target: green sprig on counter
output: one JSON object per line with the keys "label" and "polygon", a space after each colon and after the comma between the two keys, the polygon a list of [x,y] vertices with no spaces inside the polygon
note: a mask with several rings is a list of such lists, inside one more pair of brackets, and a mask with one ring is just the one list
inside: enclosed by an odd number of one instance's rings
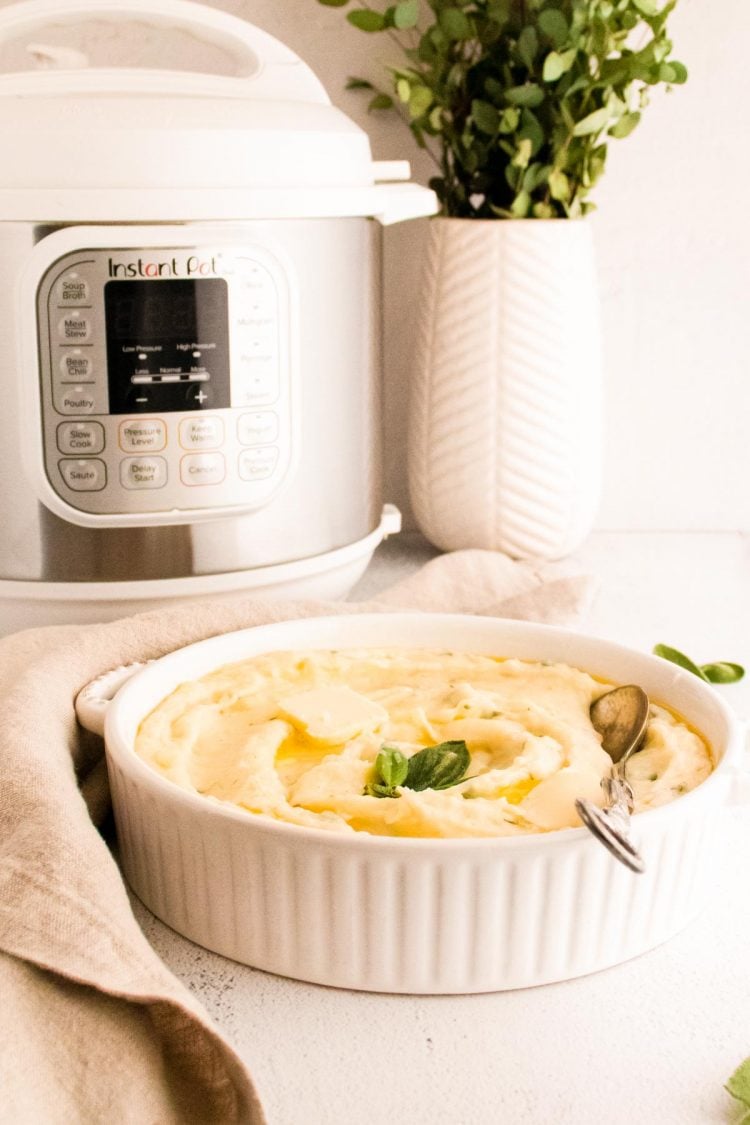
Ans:
{"label": "green sprig on counter", "polygon": [[750,1125],[750,1057],[742,1062],[728,1080],[725,1087],[730,1094],[745,1107],[746,1111],[737,1125]]}
{"label": "green sprig on counter", "polygon": [[365,786],[364,795],[381,798],[388,797],[395,798],[399,797],[398,787],[405,787],[417,791],[446,789],[458,783],[464,778],[470,763],[470,756],[465,740],[455,740],[423,748],[408,759],[399,749],[383,745],[375,761],[373,780]]}
{"label": "green sprig on counter", "polygon": [[725,684],[736,682],[742,679],[746,670],[739,664],[724,661],[698,665],[689,657],[673,647],[661,644],[656,644],[653,649],[653,653],[681,667],[707,682]]}

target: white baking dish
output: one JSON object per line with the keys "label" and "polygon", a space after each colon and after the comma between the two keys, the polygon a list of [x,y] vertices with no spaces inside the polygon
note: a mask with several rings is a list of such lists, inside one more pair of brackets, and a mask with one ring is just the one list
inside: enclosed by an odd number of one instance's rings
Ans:
{"label": "white baking dish", "polygon": [[[722,813],[740,776],[741,727],[720,696],[712,687],[665,661],[601,640],[546,626],[487,618],[431,614],[352,615],[284,622],[220,636],[180,650],[144,668],[121,689],[106,710],[106,752],[123,869],[129,884],[148,908],[172,928],[206,948],[255,967],[307,981],[362,990],[420,993],[475,993],[543,984],[600,970],[647,951],[679,931],[702,907],[720,858]],[[717,768],[701,786],[670,804],[636,816],[633,829],[647,868],[638,876],[623,867],[583,828],[502,839],[413,839],[352,835],[288,825],[204,800],[164,780],[134,754],[133,743],[140,721],[175,686],[226,664],[272,649],[419,646],[567,662],[614,682],[640,683],[653,699],[674,708],[707,737],[717,757]],[[78,713],[90,726],[96,726],[96,690],[84,693]]]}

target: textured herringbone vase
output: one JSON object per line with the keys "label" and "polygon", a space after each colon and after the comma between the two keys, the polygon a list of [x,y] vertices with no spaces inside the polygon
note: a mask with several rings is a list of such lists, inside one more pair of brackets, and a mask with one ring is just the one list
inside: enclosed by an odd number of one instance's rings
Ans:
{"label": "textured herringbone vase", "polygon": [[516,220],[480,221],[442,218],[431,221],[410,412],[410,492],[417,523],[428,539],[443,549],[478,547],[500,550],[518,558],[558,558],[572,551],[589,533],[595,514],[601,478],[601,369],[598,310],[592,238],[587,222],[568,220]]}

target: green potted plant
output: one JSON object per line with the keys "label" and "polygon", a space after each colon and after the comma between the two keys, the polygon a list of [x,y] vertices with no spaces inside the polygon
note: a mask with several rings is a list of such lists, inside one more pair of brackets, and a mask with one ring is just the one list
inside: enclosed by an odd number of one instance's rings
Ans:
{"label": "green potted plant", "polygon": [[666,22],[677,0],[402,0],[390,5],[362,0],[318,0],[328,7],[347,8],[348,21],[368,34],[386,34],[399,53],[386,89],[359,77],[348,83],[369,93],[371,109],[400,112],[420,146],[430,152],[437,169],[431,183],[441,202],[441,216],[432,220],[422,295],[411,413],[410,484],[415,514],[424,533],[442,548],[479,546],[505,550],[516,556],[563,556],[584,538],[593,522],[599,490],[601,430],[599,415],[601,372],[598,345],[598,308],[591,231],[582,219],[593,207],[590,194],[605,169],[608,141],[626,137],[638,126],[652,88],[684,83],[687,69],[672,58]]}

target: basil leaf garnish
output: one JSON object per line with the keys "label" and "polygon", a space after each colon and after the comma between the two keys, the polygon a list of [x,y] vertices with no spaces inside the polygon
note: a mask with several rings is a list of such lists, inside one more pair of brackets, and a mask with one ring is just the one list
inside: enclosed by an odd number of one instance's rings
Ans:
{"label": "basil leaf garnish", "polygon": [[669,646],[661,644],[656,644],[653,649],[653,653],[685,669],[704,681],[708,681],[706,674],[689,657],[677,650]]}
{"label": "basil leaf garnish", "polygon": [[713,683],[733,683],[743,678],[745,671],[741,665],[728,662],[716,662],[700,666],[702,670],[709,681]]}
{"label": "basil leaf garnish", "polygon": [[469,767],[470,757],[465,740],[443,742],[438,745],[424,748],[408,759],[408,771],[404,786],[416,791],[423,791],[427,789],[442,790],[457,784],[463,777]]}
{"label": "basil leaf garnish", "polygon": [[700,665],[695,664],[690,658],[678,650],[662,644],[656,644],[653,650],[655,654],[683,668],[707,682],[727,684],[736,682],[744,677],[745,671],[741,665],[729,662],[716,662]]}
{"label": "basil leaf garnish", "polygon": [[364,795],[381,798],[388,797],[400,797],[396,787],[402,786],[419,792],[428,789],[441,790],[451,787],[462,780],[470,764],[470,756],[465,740],[456,740],[424,748],[408,758],[400,751],[384,744],[376,759],[372,780],[365,786]]}

